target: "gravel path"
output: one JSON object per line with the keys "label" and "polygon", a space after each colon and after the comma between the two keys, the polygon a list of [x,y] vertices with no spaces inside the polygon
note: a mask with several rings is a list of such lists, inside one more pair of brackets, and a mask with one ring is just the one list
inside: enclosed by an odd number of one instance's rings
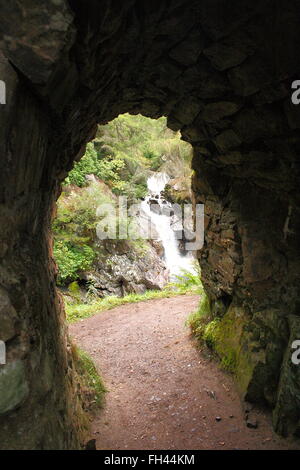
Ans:
{"label": "gravel path", "polygon": [[183,325],[189,313],[196,309],[199,300],[198,296],[179,296],[170,298],[153,300],[123,306],[101,313],[72,325],[70,331],[77,344],[92,356],[102,376],[109,391],[106,396],[106,405],[93,422],[91,438],[97,438],[97,449],[168,449],[275,449],[300,448],[295,443],[280,438],[272,433],[270,422],[270,417],[261,412],[253,411],[254,419],[258,419],[258,429],[247,428],[241,405],[231,377],[220,369],[218,365],[208,354],[197,349],[188,328]]}

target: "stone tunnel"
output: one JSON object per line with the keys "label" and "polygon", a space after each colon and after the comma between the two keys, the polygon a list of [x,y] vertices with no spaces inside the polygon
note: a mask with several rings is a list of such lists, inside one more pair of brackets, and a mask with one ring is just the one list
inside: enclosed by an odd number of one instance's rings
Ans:
{"label": "stone tunnel", "polygon": [[7,349],[7,364],[0,368],[0,447],[4,449],[73,449],[79,447],[76,392],[63,307],[56,290],[56,266],[52,256],[51,219],[61,183],[76,160],[83,155],[86,143],[93,138],[98,123],[106,123],[122,113],[142,114],[152,118],[167,116],[169,128],[182,132],[182,138],[193,145],[193,190],[195,203],[205,203],[205,245],[198,253],[204,287],[209,298],[212,315],[231,318],[237,357],[236,381],[242,397],[251,402],[267,405],[272,411],[274,429],[281,435],[300,435],[300,368],[291,361],[292,343],[300,337],[299,285],[300,265],[298,242],[300,225],[299,203],[300,108],[291,102],[292,82],[300,78],[300,21],[297,1],[197,0],[163,0],[118,2],[114,0],[25,0],[0,1],[0,79],[6,83],[6,104],[0,106],[0,219],[1,223],[0,244],[0,332]]}

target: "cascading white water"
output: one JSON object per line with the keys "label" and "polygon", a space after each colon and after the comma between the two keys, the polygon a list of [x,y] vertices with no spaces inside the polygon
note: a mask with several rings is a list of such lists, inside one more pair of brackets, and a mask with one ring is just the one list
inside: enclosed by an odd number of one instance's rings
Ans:
{"label": "cascading white water", "polygon": [[[142,210],[146,213],[155,227],[164,248],[164,259],[169,272],[170,280],[174,280],[177,275],[181,275],[183,270],[194,272],[193,262],[194,258],[191,254],[181,255],[178,246],[178,241],[173,230],[172,230],[170,217],[167,213],[171,206],[172,205],[163,198],[161,193],[170,179],[166,173],[157,173],[149,178],[147,182],[149,193],[141,205]],[[151,208],[151,201],[156,203],[152,205],[152,211]],[[157,206],[158,210],[155,210]]]}
{"label": "cascading white water", "polygon": [[161,193],[164,189],[167,183],[169,182],[170,178],[166,173],[165,173],[160,172],[155,174],[148,178],[147,182],[147,186],[150,193],[148,196],[148,199],[151,195],[155,196],[158,195],[161,199]]}

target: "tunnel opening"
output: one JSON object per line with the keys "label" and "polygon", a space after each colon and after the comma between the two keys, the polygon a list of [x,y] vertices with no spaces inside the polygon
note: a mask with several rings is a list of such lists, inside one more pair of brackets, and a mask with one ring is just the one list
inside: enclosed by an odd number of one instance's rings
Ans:
{"label": "tunnel opening", "polygon": [[[241,7],[240,2],[207,1],[191,2],[177,1],[138,5],[134,2],[123,3],[121,8],[113,2],[105,1],[101,12],[96,1],[70,3],[59,0],[46,5],[18,7],[17,2],[2,6],[0,79],[6,83],[6,99],[0,114],[1,176],[1,294],[3,326],[0,340],[6,343],[6,364],[0,366],[0,414],[4,424],[1,431],[1,447],[6,448],[74,448],[79,446],[76,424],[74,382],[61,302],[55,289],[55,268],[49,241],[49,234],[53,205],[73,162],[83,155],[86,143],[94,137],[97,123],[105,123],[125,112],[140,113],[153,118],[167,115],[169,128],[181,131],[182,137],[193,145],[193,190],[196,203],[205,203],[205,244],[199,256],[207,303],[213,313],[221,297],[232,298],[230,306],[225,301],[221,323],[212,324],[226,333],[226,350],[235,351],[236,374],[242,397],[255,401],[266,400],[272,410],[274,429],[284,436],[299,433],[299,368],[291,360],[293,345],[299,336],[299,252],[298,247],[299,213],[298,181],[299,177],[299,110],[290,100],[291,84],[299,72],[297,4],[292,1],[288,7],[279,2],[274,9],[268,2]],[[269,18],[271,27],[266,27],[265,18]]]}
{"label": "tunnel opening", "polygon": [[[178,395],[176,385],[170,376],[166,383],[162,378],[165,373],[162,363],[153,368],[153,358],[144,357],[141,365],[144,348],[159,350],[161,341],[160,323],[164,321],[165,329],[174,331],[177,344],[184,331],[184,323],[202,290],[199,266],[194,251],[188,245],[197,237],[193,230],[191,176],[192,147],[181,140],[180,132],[171,131],[167,126],[166,117],[155,120],[139,115],[123,114],[104,126],[99,126],[94,140],[88,144],[84,156],[75,164],[62,185],[62,192],[57,202],[56,216],[52,225],[54,238],[54,257],[58,265],[58,288],[64,300],[67,316],[76,339],[70,339],[76,369],[85,369],[81,362],[81,355],[89,353],[108,382],[103,384],[109,389],[104,409],[100,412],[91,405],[96,401],[103,407],[103,388],[95,387],[82,386],[80,394],[85,408],[92,414],[98,412],[97,420],[110,420],[115,413],[112,408],[118,408],[117,398],[123,391],[120,382],[130,389],[130,382],[136,381],[136,388],[143,384],[138,394],[154,404],[164,398],[170,409],[182,408],[189,388],[187,382],[182,388],[182,397],[178,397],[175,404],[173,396]],[[110,356],[118,356],[109,346],[101,359],[102,347],[99,352],[99,335],[86,343],[79,333],[85,325],[84,319],[114,307],[126,304],[132,309],[137,301],[168,298],[178,295],[193,295],[190,307],[187,301],[187,311],[174,312],[176,329],[170,319],[163,319],[165,309],[168,314],[168,304],[159,308],[161,312],[157,319],[155,303],[145,314],[140,306],[141,321],[153,322],[155,326],[153,332],[144,332],[142,342],[125,308],[122,315],[129,317],[123,324],[128,333],[122,332],[118,341],[119,361],[124,363],[115,371]],[[142,409],[134,409],[133,404],[138,400],[132,390],[130,400],[123,403],[122,417],[115,417],[118,429],[122,428],[121,421],[129,427],[131,408],[136,415],[147,414],[147,406]],[[168,415],[162,419],[156,418],[156,427],[176,441],[176,428],[171,433]],[[74,260],[74,252],[87,252],[87,247],[95,252],[91,263],[83,258]],[[174,358],[166,357],[172,364],[172,374],[178,375],[180,360],[175,353]],[[122,344],[123,337],[136,348],[135,357],[128,355],[127,344]],[[135,418],[135,440],[144,439],[143,434],[138,428],[139,416]],[[101,322],[95,328],[104,330],[104,335],[100,336],[102,343],[110,333]],[[126,229],[124,234],[124,214],[120,209],[120,197],[123,205],[126,199]],[[149,385],[145,385],[145,375],[151,377]],[[155,418],[152,409],[148,417],[149,421]],[[106,422],[107,435],[113,431]],[[150,384],[151,396],[147,397],[147,388]],[[176,317],[181,314],[181,326]],[[133,439],[128,430],[127,439]],[[159,387],[155,386],[158,381],[163,382]],[[116,328],[112,321],[112,329]]]}
{"label": "tunnel opening", "polygon": [[105,126],[99,126],[94,140],[88,144],[84,156],[76,164],[62,184],[62,192],[57,204],[57,213],[52,226],[54,235],[54,255],[58,264],[58,286],[69,301],[81,300],[87,302],[110,296],[123,296],[127,294],[143,294],[150,290],[170,290],[182,281],[188,289],[188,282],[195,282],[196,275],[195,240],[198,236],[194,230],[191,182],[191,169],[192,147],[181,140],[180,133],[167,129],[166,118],[155,120],[138,115],[123,114]]}

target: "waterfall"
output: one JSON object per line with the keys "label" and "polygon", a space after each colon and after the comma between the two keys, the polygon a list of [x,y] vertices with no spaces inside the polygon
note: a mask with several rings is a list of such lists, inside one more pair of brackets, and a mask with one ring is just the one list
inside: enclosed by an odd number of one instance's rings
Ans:
{"label": "waterfall", "polygon": [[176,279],[176,275],[182,274],[182,269],[194,272],[193,261],[194,259],[191,253],[187,253],[186,255],[182,255],[179,250],[179,242],[171,226],[171,220],[170,213],[172,206],[163,196],[162,193],[170,178],[166,173],[158,173],[153,175],[147,180],[148,192],[147,196],[141,205],[142,210],[146,213],[157,232],[164,249],[164,260],[169,272],[170,281]]}

